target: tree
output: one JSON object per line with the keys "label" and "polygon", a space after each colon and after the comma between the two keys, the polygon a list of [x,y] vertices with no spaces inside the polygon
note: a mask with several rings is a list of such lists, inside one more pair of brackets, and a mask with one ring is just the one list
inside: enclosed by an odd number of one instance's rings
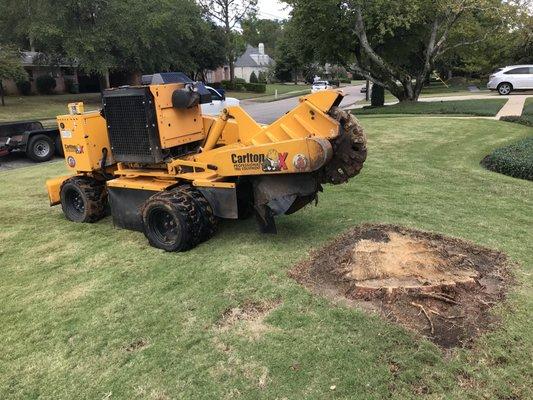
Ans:
{"label": "tree", "polygon": [[[498,26],[509,23],[505,13],[509,3],[499,0],[349,0],[340,3],[336,0],[286,0],[292,7],[292,21],[300,37],[300,42],[314,49],[314,54],[322,61],[348,66],[356,73],[387,89],[401,101],[416,101],[436,62],[448,52],[457,48],[482,42]],[[480,21],[481,35],[474,38],[456,37],[454,41],[449,40],[453,32],[460,27],[462,22],[471,20]]]}
{"label": "tree", "polygon": [[11,47],[5,45],[1,46],[0,44],[0,94],[1,102],[2,106],[5,106],[4,91],[3,84],[2,80],[12,79],[16,81],[21,80],[27,79],[27,74],[22,66],[20,53]]}
{"label": "tree", "polygon": [[199,3],[203,9],[206,16],[216,23],[222,24],[225,34],[226,44],[225,48],[226,58],[230,68],[230,80],[234,81],[234,63],[237,57],[237,51],[239,48],[239,41],[238,34],[236,34],[235,29],[241,22],[245,18],[255,14],[257,5],[257,0],[199,0]]}
{"label": "tree", "polygon": [[244,19],[241,23],[243,39],[245,43],[250,44],[257,47],[259,43],[263,43],[265,46],[265,50],[266,54],[273,54],[277,43],[283,32],[283,23],[279,21],[266,19],[260,19],[255,16],[251,16],[250,18]]}
{"label": "tree", "polygon": [[224,32],[222,28],[209,21],[195,27],[194,37],[196,37],[195,44],[191,49],[190,57],[194,66],[191,76],[195,79],[206,81],[205,73],[209,70],[214,70],[224,65],[226,59],[224,54],[225,42]]}
{"label": "tree", "polygon": [[10,41],[18,47],[27,49],[32,46],[38,51],[46,54],[42,61],[48,64],[59,64],[68,61],[76,63],[84,72],[100,74],[102,87],[109,85],[109,70],[149,73],[174,69],[190,72],[198,72],[221,65],[220,48],[225,46],[223,30],[204,20],[201,7],[193,0],[93,0],[89,2],[76,0],[65,0],[57,7],[57,0],[4,0],[0,5],[0,37]]}

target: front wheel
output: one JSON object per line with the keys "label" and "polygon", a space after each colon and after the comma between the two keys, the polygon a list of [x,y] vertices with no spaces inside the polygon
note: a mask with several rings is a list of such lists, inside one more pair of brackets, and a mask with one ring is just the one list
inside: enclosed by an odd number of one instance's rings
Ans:
{"label": "front wheel", "polygon": [[509,83],[504,82],[504,83],[499,84],[497,89],[499,94],[502,95],[507,95],[511,93],[512,89],[512,85]]}
{"label": "front wheel", "polygon": [[48,161],[53,157],[55,149],[54,143],[52,139],[48,136],[43,134],[38,134],[31,137],[29,141],[28,146],[26,153],[29,158],[37,162],[41,162]]}
{"label": "front wheel", "polygon": [[60,195],[61,203],[63,212],[67,219],[74,222],[85,223],[92,223],[97,221],[104,217],[106,213],[107,199],[107,194],[104,183],[97,180],[91,177],[77,176],[68,179],[64,182],[61,188]]}

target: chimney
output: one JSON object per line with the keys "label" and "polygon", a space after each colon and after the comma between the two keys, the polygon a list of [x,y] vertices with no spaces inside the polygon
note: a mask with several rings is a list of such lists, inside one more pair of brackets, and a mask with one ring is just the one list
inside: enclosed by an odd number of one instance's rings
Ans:
{"label": "chimney", "polygon": [[264,45],[263,43],[259,43],[258,48],[259,54],[263,55],[265,54]]}

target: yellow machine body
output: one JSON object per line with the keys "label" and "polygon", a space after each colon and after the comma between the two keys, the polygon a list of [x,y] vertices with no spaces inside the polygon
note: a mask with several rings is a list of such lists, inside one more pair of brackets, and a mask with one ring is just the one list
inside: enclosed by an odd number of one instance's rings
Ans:
{"label": "yellow machine body", "polygon": [[[69,219],[80,222],[91,222],[100,218],[100,214],[87,216],[87,208],[103,213],[104,207],[99,202],[109,202],[115,225],[128,229],[143,230],[154,246],[167,249],[166,244],[154,244],[147,227],[151,218],[146,214],[159,193],[178,193],[174,200],[161,198],[162,205],[187,198],[203,210],[214,218],[238,218],[243,197],[253,206],[263,227],[273,226],[272,216],[295,211],[312,201],[321,189],[321,183],[342,183],[358,173],[366,156],[366,139],[356,120],[349,114],[338,109],[343,96],[341,91],[323,91],[300,98],[297,106],[270,125],[260,125],[239,106],[225,108],[219,116],[201,115],[200,98],[191,84],[172,83],[113,89],[103,94],[103,112],[84,112],[82,103],[71,108],[71,114],[57,117],[67,165],[73,175],[52,179],[47,182],[50,204],[63,203],[74,196],[66,192],[90,190],[80,198],[95,197],[89,205],[81,208],[81,218],[66,215]],[[188,222],[196,226],[201,222]],[[209,236],[204,232],[196,236]]]}
{"label": "yellow machine body", "polygon": [[101,169],[102,157],[104,147],[108,150],[107,164],[113,164],[105,120],[98,111],[79,114],[70,114],[58,116],[57,120],[67,167],[74,173],[86,173]]}
{"label": "yellow machine body", "polygon": [[204,134],[202,118],[200,107],[194,107],[187,109],[177,109],[173,107],[172,100],[172,95],[175,90],[184,88],[184,84],[179,83],[175,84],[169,84],[151,85],[150,90],[154,97],[157,116],[157,124],[162,148],[166,149],[192,142],[198,141],[204,139]]}

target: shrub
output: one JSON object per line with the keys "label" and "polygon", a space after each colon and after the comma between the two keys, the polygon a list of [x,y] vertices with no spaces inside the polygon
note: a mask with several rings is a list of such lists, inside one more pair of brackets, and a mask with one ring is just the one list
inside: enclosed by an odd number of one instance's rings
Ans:
{"label": "shrub", "polygon": [[78,94],[79,92],[79,84],[75,82],[71,79],[66,79],[65,82],[65,86],[68,93],[74,94]]}
{"label": "shrub", "polygon": [[342,78],[341,80],[340,78],[340,83],[347,84],[351,84],[351,79],[347,78]]}
{"label": "shrub", "polygon": [[518,123],[527,126],[533,126],[533,118],[525,116],[502,116],[500,119],[501,121]]}
{"label": "shrub", "polygon": [[18,90],[22,95],[27,96],[31,94],[31,82],[27,80],[19,80],[21,81],[17,81],[16,84]]}
{"label": "shrub", "polygon": [[250,83],[259,83],[258,78],[254,71],[253,71],[250,76],[250,80],[249,78]]}
{"label": "shrub", "polygon": [[40,94],[51,94],[53,93],[56,86],[56,81],[52,76],[48,75],[43,75],[38,77],[37,76],[36,83],[37,89]]}
{"label": "shrub", "polygon": [[489,155],[484,158],[481,163],[484,167],[492,171],[497,172],[517,178],[533,180],[533,135],[508,146],[496,149]]}
{"label": "shrub", "polygon": [[265,93],[266,91],[266,84],[260,83],[248,83],[246,84],[245,85],[245,89],[248,91],[258,93]]}
{"label": "shrub", "polygon": [[237,81],[237,78],[234,82],[228,81],[225,80],[221,82],[222,87],[226,90],[233,91],[243,91],[245,88],[245,82],[241,82],[241,80]]}
{"label": "shrub", "polygon": [[258,77],[258,82],[261,83],[267,83],[267,76],[265,72],[264,71],[260,71]]}
{"label": "shrub", "polygon": [[382,107],[384,104],[384,89],[383,87],[379,85],[374,84],[372,85],[371,96],[371,106],[374,107]]}

